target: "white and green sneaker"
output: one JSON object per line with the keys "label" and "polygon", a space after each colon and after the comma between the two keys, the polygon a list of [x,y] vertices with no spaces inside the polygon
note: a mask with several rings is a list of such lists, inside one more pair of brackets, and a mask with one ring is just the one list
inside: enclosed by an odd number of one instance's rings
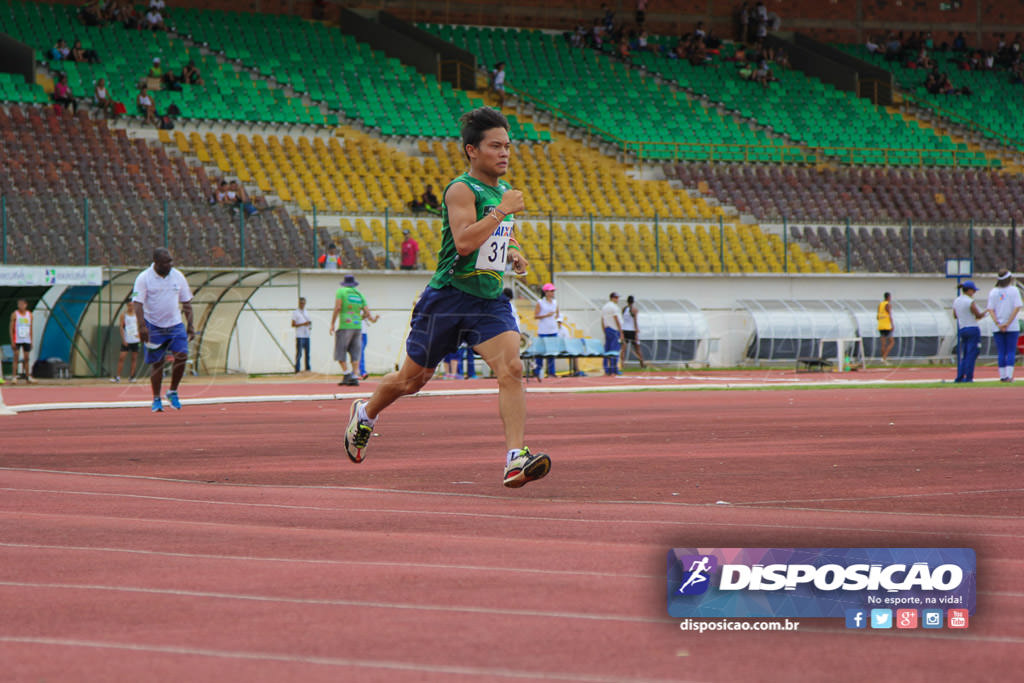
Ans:
{"label": "white and green sneaker", "polygon": [[373,433],[373,425],[369,422],[360,419],[358,413],[359,407],[364,405],[368,402],[364,400],[354,400],[350,409],[350,419],[345,432],[345,448],[348,456],[354,463],[361,463],[365,457],[365,451],[369,440]]}
{"label": "white and green sneaker", "polygon": [[551,467],[551,458],[546,454],[542,453],[532,454],[527,447],[523,447],[515,458],[509,461],[504,470],[504,486],[511,488],[521,487],[529,482],[542,478],[547,475]]}

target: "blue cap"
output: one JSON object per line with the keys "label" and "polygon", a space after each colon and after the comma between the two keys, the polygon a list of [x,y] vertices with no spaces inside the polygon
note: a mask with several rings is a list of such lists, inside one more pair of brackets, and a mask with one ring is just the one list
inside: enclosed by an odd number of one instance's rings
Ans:
{"label": "blue cap", "polygon": [[978,288],[972,280],[968,280],[961,283],[960,287],[962,290],[971,289],[978,292]]}

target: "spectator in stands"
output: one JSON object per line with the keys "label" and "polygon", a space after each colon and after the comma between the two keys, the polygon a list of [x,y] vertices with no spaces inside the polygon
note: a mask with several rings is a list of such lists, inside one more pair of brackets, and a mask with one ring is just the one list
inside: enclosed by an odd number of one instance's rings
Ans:
{"label": "spectator in stands", "polygon": [[77,104],[76,100],[72,94],[69,86],[66,73],[60,73],[58,80],[54,87],[53,99],[56,104],[65,108],[73,114],[77,111]]}
{"label": "spectator in stands", "polygon": [[199,70],[192,59],[182,68],[181,81],[186,84],[203,86],[204,83]]}
{"label": "spectator in stands", "polygon": [[918,53],[915,63],[916,67],[930,70],[936,67],[935,61],[929,56],[927,48],[922,45]]}
{"label": "spectator in stands", "polygon": [[103,11],[100,0],[86,0],[79,11],[79,17],[83,24],[87,26],[100,26],[105,23],[105,19],[103,15]]}
{"label": "spectator in stands", "polygon": [[327,246],[327,252],[319,257],[317,265],[320,268],[328,270],[339,270],[342,266],[342,262],[336,245],[332,243]]}
{"label": "spectator in stands", "polygon": [[618,357],[623,341],[623,333],[621,321],[621,314],[618,307],[619,295],[615,292],[611,292],[609,300],[601,309],[602,326],[605,334],[604,354],[603,363],[605,376],[612,376],[621,375],[618,365]]}
{"label": "spectator in stands", "polygon": [[752,80],[767,88],[770,81],[775,80],[772,75],[772,71],[766,55],[763,52],[757,63],[757,68],[753,71]]}
{"label": "spectator in stands", "polygon": [[148,7],[149,9],[158,11],[159,12],[164,12],[166,8],[165,0],[149,0]]}
{"label": "spectator in stands", "polygon": [[107,116],[114,117],[114,102],[109,96],[104,78],[99,78],[95,84],[93,96],[93,104]]}
{"label": "spectator in stands", "polygon": [[138,29],[142,27],[143,21],[130,0],[114,0],[112,4],[111,13],[112,20],[120,22],[126,29]]}
{"label": "spectator in stands", "polygon": [[51,49],[48,54],[50,59],[56,61],[60,61],[67,60],[70,55],[70,50],[63,39],[58,39],[54,46]]}
{"label": "spectator in stands", "polygon": [[967,50],[967,46],[966,39],[963,32],[959,32],[954,39],[952,43],[951,49],[955,52],[963,52]]}
{"label": "spectator in stands", "polygon": [[180,92],[182,89],[182,81],[176,73],[172,70],[169,69],[162,74],[161,81],[162,89],[167,90]]}
{"label": "spectator in stands", "polygon": [[866,49],[869,54],[874,54],[879,52],[880,48],[879,44],[877,44],[872,36],[868,36],[865,46]]}
{"label": "spectator in stands", "polygon": [[403,270],[415,270],[417,267],[419,246],[417,241],[411,236],[410,231],[407,229],[403,231],[404,239],[401,246],[401,259],[400,268]]}
{"label": "spectator in stands", "polygon": [[144,27],[149,30],[155,31],[162,30],[167,30],[161,13],[158,9],[150,8],[147,12],[144,19]]}
{"label": "spectator in stands", "polygon": [[147,87],[144,85],[140,87],[136,102],[137,106],[137,110],[139,114],[145,117],[146,122],[155,125],[157,124],[157,117],[155,104],[154,100]]}
{"label": "spectator in stands", "polygon": [[737,43],[744,44],[748,41],[751,10],[748,2],[743,2],[738,10],[736,15],[737,27]]}
{"label": "spectator in stands", "polygon": [[998,272],[996,285],[988,294],[987,310],[996,325],[993,335],[997,350],[997,363],[1001,382],[1013,382],[1017,341],[1020,333],[1019,322],[1019,314],[1023,305],[1020,291],[1013,283],[1015,275],[1006,269]]}
{"label": "spectator in stands", "polygon": [[646,13],[648,5],[648,0],[637,0],[636,5],[635,18],[635,22],[638,27],[643,27],[646,17]]}
{"label": "spectator in stands", "polygon": [[230,203],[228,197],[228,181],[222,178],[215,188],[211,199],[211,203],[222,205],[230,208]]}
{"label": "spectator in stands", "polygon": [[97,54],[94,50],[89,49],[89,50],[84,49],[80,40],[76,40],[69,54],[68,60],[80,63],[90,63],[95,64],[100,62]]}
{"label": "spectator in stands", "polygon": [[606,3],[602,3],[601,8],[602,12],[602,16],[601,20],[604,26],[605,31],[610,33],[614,30],[615,22],[615,13]]}
{"label": "spectator in stands", "polygon": [[505,99],[505,66],[504,62],[498,62],[495,66],[492,72],[491,85],[492,90],[498,98],[498,106],[503,108]]}
{"label": "spectator in stands", "polygon": [[409,205],[411,210],[415,212],[422,211],[426,211],[435,214],[440,214],[440,204],[435,194],[433,193],[431,185],[427,185],[423,193],[419,199],[414,199]]}
{"label": "spectator in stands", "polygon": [[880,356],[883,364],[888,364],[888,356],[895,344],[894,331],[894,323],[892,309],[891,292],[885,292],[882,301],[878,304],[877,313],[877,325],[880,341]]}
{"label": "spectator in stands", "polygon": [[154,57],[150,68],[145,78],[161,80],[164,73],[161,66],[161,61],[159,57]]}
{"label": "spectator in stands", "polygon": [[958,328],[957,357],[957,374],[955,382],[972,382],[976,360],[979,354],[980,334],[979,320],[985,317],[986,313],[978,309],[977,305],[972,298],[978,289],[973,281],[967,280],[960,285],[961,294],[956,298],[953,304],[953,310]]}
{"label": "spectator in stands", "polygon": [[627,38],[623,38],[619,41],[618,48],[618,56],[624,61],[630,61],[631,54]]}
{"label": "spectator in stands", "polygon": [[891,33],[886,43],[886,49],[885,56],[887,61],[900,61],[902,56],[903,46],[901,41],[895,33]]}
{"label": "spectator in stands", "polygon": [[1011,84],[1017,84],[1024,83],[1024,61],[1018,57],[1013,63],[1010,69],[1010,80]]}
{"label": "spectator in stands", "polygon": [[259,212],[251,201],[245,189],[237,180],[232,180],[228,186],[227,195],[233,209],[239,209],[244,212],[246,216],[252,216]]}

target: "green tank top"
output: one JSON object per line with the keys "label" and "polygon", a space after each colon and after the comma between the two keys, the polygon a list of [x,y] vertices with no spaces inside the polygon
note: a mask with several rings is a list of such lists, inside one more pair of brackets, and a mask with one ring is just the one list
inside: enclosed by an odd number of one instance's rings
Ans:
{"label": "green tank top", "polygon": [[342,287],[337,290],[336,298],[342,302],[339,315],[338,330],[355,329],[361,329],[362,325],[362,310],[366,303],[365,299],[361,293],[355,288],[351,287]]}
{"label": "green tank top", "polygon": [[[449,285],[469,294],[488,299],[497,299],[502,292],[509,240],[512,235],[514,226],[514,216],[510,214],[497,224],[493,233],[479,249],[466,256],[458,256],[450,226],[447,205],[442,201],[442,244],[439,252],[437,269],[429,284],[437,290]],[[497,187],[488,186],[466,173],[453,180],[444,190],[445,195],[452,185],[459,182],[465,183],[475,195],[477,221],[482,219],[500,204],[503,194],[512,187],[505,180],[500,180]]]}

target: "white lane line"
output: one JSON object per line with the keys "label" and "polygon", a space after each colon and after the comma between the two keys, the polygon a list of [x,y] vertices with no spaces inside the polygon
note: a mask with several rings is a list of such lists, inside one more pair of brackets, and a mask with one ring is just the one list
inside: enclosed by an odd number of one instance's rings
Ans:
{"label": "white lane line", "polygon": [[225,561],[280,563],[292,563],[331,566],[405,567],[420,569],[428,569],[533,574],[558,576],[606,578],[648,579],[665,579],[662,575],[624,574],[583,570],[554,570],[522,567],[488,566],[400,561],[337,560],[317,558],[285,558],[257,556],[191,553],[99,546],[80,546],[0,542],[0,547],[40,550],[134,554],[146,556]]}
{"label": "white lane line", "polygon": [[112,592],[192,598],[208,600],[225,600],[335,607],[351,607],[373,609],[422,611],[496,616],[612,622],[655,624],[672,623],[672,619],[612,614],[608,614],[483,607],[333,599],[305,598],[188,590],[90,584],[75,584],[32,582],[0,581],[0,588]]}
{"label": "white lane line", "polygon": [[[195,485],[205,487],[232,487],[246,489],[315,490],[367,493],[446,497],[499,501],[506,503],[510,500],[508,496],[476,493],[328,485],[271,484],[224,482],[212,483],[208,481],[141,475],[137,475],[0,466],[0,472],[5,471],[24,473],[54,474],[58,475],[163,482]],[[953,513],[906,512],[874,510],[856,510],[795,507],[791,510],[865,515],[880,515],[953,519],[959,518],[972,519],[992,519],[1020,521],[1020,515],[984,515]],[[722,505],[714,503],[690,503],[675,501],[657,501],[597,499],[585,503],[597,505],[636,506],[663,506],[673,508],[716,508],[743,507],[741,503]],[[531,503],[559,503],[579,504],[581,500],[570,498],[530,498]],[[791,508],[764,508],[784,510]],[[958,495],[958,491],[949,495]]]}
{"label": "white lane line", "polygon": [[[658,526],[753,528],[817,531],[835,531],[865,533],[911,534],[948,537],[951,530],[884,529],[880,528],[809,525],[796,523],[774,524],[746,522],[739,523],[702,520],[698,521],[661,520],[622,518],[610,518],[606,519],[534,515],[385,508],[300,506],[263,503],[216,501],[98,492],[84,492],[57,490],[4,489],[40,493],[105,497],[153,499],[168,502],[192,503],[262,508],[279,508],[324,512],[410,515],[502,520],[523,520],[564,523]],[[132,517],[119,516],[115,519],[150,523],[207,525],[239,528],[238,523]],[[14,510],[0,510],[0,514],[48,516],[79,516],[93,520],[107,518],[107,514],[72,515],[66,512],[60,513]],[[1024,538],[1024,534],[1003,534],[971,529],[969,533],[974,537],[1003,538]]]}
{"label": "white lane line", "polygon": [[923,630],[915,631],[907,630],[894,634],[890,631],[884,631],[865,629],[846,629],[840,628],[830,629],[810,626],[805,628],[806,621],[801,621],[798,633],[806,632],[820,634],[848,634],[856,636],[880,636],[884,638],[888,638],[890,643],[892,638],[911,638],[931,640],[964,640],[976,642],[1018,644],[1024,643],[1024,637],[979,635],[967,631],[963,631],[955,634],[934,630]]}
{"label": "white lane line", "polygon": [[99,649],[240,660],[267,661],[340,667],[376,669],[473,677],[477,679],[487,677],[568,681],[582,683],[670,683],[665,679],[629,678],[561,672],[541,672],[521,671],[499,668],[475,667],[381,660],[297,655],[284,653],[237,651],[167,645],[98,641],[63,638],[0,635],[0,643]]}
{"label": "white lane line", "polygon": [[[920,379],[888,380],[884,379],[815,381],[793,381],[789,382],[774,380],[750,382],[736,378],[721,384],[632,384],[565,387],[533,386],[528,387],[528,393],[557,394],[598,394],[644,392],[693,392],[738,389],[783,388],[839,388],[875,386],[893,386],[933,384],[942,380],[936,379]],[[368,398],[372,392],[354,392],[341,394],[301,394],[233,396],[180,399],[184,406],[305,401],[326,401]],[[16,413],[23,413],[44,411],[121,408],[147,408],[151,401],[95,401],[42,403],[6,405]],[[452,397],[463,396],[497,395],[497,387],[476,389],[425,390],[406,398]]]}
{"label": "white lane line", "polygon": [[[320,558],[282,558],[274,557],[177,552],[101,546],[80,546],[0,542],[0,547],[40,550],[133,554],[147,556],[205,560],[277,563],[290,563],[332,566],[404,567],[420,569],[428,569],[533,574],[560,576],[584,576],[600,578],[615,578],[647,580],[664,580],[664,575],[599,572],[584,570],[555,570],[521,567],[491,566],[409,562],[354,560],[336,560]],[[976,591],[980,595],[989,595],[999,597],[1024,598],[1024,593],[997,591]],[[992,558],[984,562],[1024,562],[1019,560]]]}
{"label": "white lane line", "polygon": [[999,488],[993,489],[936,492],[909,494],[899,494],[880,496],[825,498],[788,499],[747,501],[731,503],[736,506],[744,506],[801,503],[863,501],[934,497],[941,496],[958,496],[978,494],[1003,493],[1024,493],[1024,488]]}

